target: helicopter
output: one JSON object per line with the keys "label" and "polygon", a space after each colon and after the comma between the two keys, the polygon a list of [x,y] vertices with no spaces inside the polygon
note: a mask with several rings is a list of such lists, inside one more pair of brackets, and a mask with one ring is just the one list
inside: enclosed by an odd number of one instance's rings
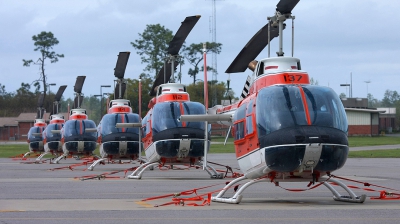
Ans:
{"label": "helicopter", "polygon": [[74,88],[75,94],[74,105],[73,109],[70,110],[69,115],[69,120],[65,122],[65,123],[61,130],[53,130],[52,133],[61,133],[61,142],[62,146],[63,154],[54,160],[54,163],[59,163],[59,161],[69,155],[76,156],[88,156],[93,155],[93,153],[96,148],[97,131],[96,126],[94,121],[88,119],[88,115],[86,114],[86,110],[81,108],[81,106],[83,99],[82,89],[86,76],[78,76]]}
{"label": "helicopter", "polygon": [[25,158],[32,153],[39,153],[44,152],[43,138],[42,134],[45,129],[48,126],[43,118],[45,112],[43,107],[45,94],[41,93],[38,99],[38,106],[36,118],[34,121],[34,126],[29,129],[27,136],[27,141],[29,145],[29,151],[23,155],[23,158]]}
{"label": "helicopter", "polygon": [[[116,65],[114,75],[117,79],[114,94],[115,99],[110,101],[109,104],[108,114],[104,115],[99,124],[97,132],[98,134],[98,142],[100,145],[100,152],[101,158],[95,161],[89,166],[88,170],[93,170],[96,165],[107,159],[111,160],[116,159],[128,159],[133,160],[139,157],[139,145],[143,144],[139,140],[139,130],[141,126],[139,114],[132,113],[131,102],[123,98],[126,88],[126,84],[124,81],[124,77],[126,66],[131,52],[119,52],[117,63]],[[116,128],[114,124],[119,123],[125,123],[136,124],[136,128]]]}
{"label": "helicopter", "polygon": [[[177,32],[169,44],[168,52],[169,56],[169,61],[159,72],[154,82],[149,96],[155,96],[149,101],[148,108],[150,109],[142,121],[143,141],[147,162],[138,167],[128,178],[133,179],[141,179],[143,172],[148,168],[153,170],[155,165],[164,166],[185,165],[194,166],[200,164],[205,151],[204,148],[209,148],[210,141],[204,141],[207,129],[207,135],[210,135],[209,128],[202,122],[187,122],[181,123],[176,120],[182,114],[205,114],[206,110],[203,104],[196,102],[191,102],[185,85],[178,83],[167,83],[177,67],[175,60],[178,56],[178,53],[188,35],[201,16],[191,16],[185,18]],[[211,178],[222,178],[223,174],[217,172],[213,167],[209,166],[206,170]],[[132,124],[117,124],[117,127],[132,127]],[[170,65],[171,69],[167,69]]]}
{"label": "helicopter", "polygon": [[[331,88],[310,84],[308,72],[301,70],[300,59],[292,57],[284,57],[284,53],[282,48],[284,23],[287,19],[294,19],[291,13],[299,0],[279,0],[274,17],[268,17],[269,22],[254,35],[229,66],[225,73],[244,72],[247,67],[254,72],[251,76],[247,78],[239,102],[228,106],[216,106],[208,110],[208,114],[194,116],[182,115],[180,120],[185,122],[192,121],[212,121],[231,126],[233,131],[236,158],[244,175],[233,180],[228,184],[215,196],[211,198],[211,201],[237,204],[242,201],[244,189],[256,183],[269,181],[280,187],[280,182],[308,182],[309,187],[317,182],[324,185],[332,192],[334,200],[347,202],[362,203],[366,200],[366,195],[357,196],[349,187],[331,176],[331,172],[341,168],[345,164],[349,150],[347,134],[348,128],[347,119],[343,105],[338,96]],[[279,50],[276,57],[269,57],[270,42],[274,37],[279,37]],[[224,197],[227,190],[245,180],[249,181],[240,187],[232,197]],[[268,44],[268,57],[258,61],[254,60]],[[350,195],[341,195],[328,181],[344,189]]]}
{"label": "helicopter", "polygon": [[42,135],[44,147],[44,151],[37,159],[36,157],[36,162],[40,161],[45,155],[49,154],[53,154],[57,155],[62,153],[61,136],[57,130],[61,130],[65,122],[64,115],[58,113],[59,103],[61,99],[62,95],[65,90],[67,86],[63,85],[64,86],[60,86],[55,96],[55,99],[53,103],[53,107],[52,112],[50,116],[50,121],[45,130],[44,130]]}

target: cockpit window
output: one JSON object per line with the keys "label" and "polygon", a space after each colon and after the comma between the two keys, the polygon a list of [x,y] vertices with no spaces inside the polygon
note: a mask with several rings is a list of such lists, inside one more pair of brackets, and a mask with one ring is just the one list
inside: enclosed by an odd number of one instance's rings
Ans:
{"label": "cockpit window", "polygon": [[40,134],[44,131],[45,127],[31,127],[28,133],[28,139],[31,141],[42,141],[43,139],[42,134]]}
{"label": "cockpit window", "polygon": [[311,85],[309,86],[303,86],[303,89],[306,96],[307,102],[309,108],[311,123],[315,125],[336,128],[346,132],[348,127],[347,118],[344,109],[340,100],[337,95],[332,89],[325,87]]}
{"label": "cockpit window", "polygon": [[46,129],[46,136],[50,138],[53,137],[59,137],[62,135],[59,133],[53,133],[50,131],[55,130],[61,130],[61,129],[63,126],[63,124],[49,124]]}
{"label": "cockpit window", "polygon": [[64,137],[70,137],[76,135],[87,135],[91,136],[96,137],[97,133],[95,132],[86,132],[85,129],[88,128],[96,128],[94,121],[90,120],[68,120],[64,125]]}
{"label": "cockpit window", "polygon": [[[290,127],[305,125],[308,125],[301,94],[299,87],[294,85],[292,86],[273,86],[263,89],[258,93],[257,98],[256,116],[259,135],[264,135],[279,130]],[[347,130],[347,118],[343,107],[339,99],[332,89],[326,87],[306,85],[308,86],[300,86],[303,89],[310,117],[310,125],[329,127],[336,128],[346,132]]]}
{"label": "cockpit window", "polygon": [[129,113],[117,113],[115,114],[108,114],[103,117],[101,124],[101,134],[104,135],[108,135],[113,133],[117,133],[126,132],[139,134],[139,129],[137,128],[116,128],[116,124],[119,123],[137,123],[139,122],[139,118],[137,114]]}
{"label": "cockpit window", "polygon": [[[165,102],[161,103],[157,103],[154,107],[151,119],[152,121],[152,129],[154,133],[157,133],[168,129],[173,128],[183,127],[181,122],[178,121],[178,119],[181,115],[181,107],[180,102]],[[182,105],[184,114],[192,114],[190,115],[199,114],[205,114],[205,108],[202,104],[195,102],[183,102]],[[186,122],[186,127],[197,128],[204,130],[204,122]]]}
{"label": "cockpit window", "polygon": [[[184,114],[189,115],[205,114],[205,108],[203,104],[196,102],[184,102],[182,103],[184,110]],[[186,127],[188,127],[202,129],[204,130],[204,122],[187,122],[186,125]]]}
{"label": "cockpit window", "polygon": [[234,124],[234,130],[235,136],[234,134],[235,140],[239,140],[244,138],[245,134],[245,128],[244,124],[245,124],[243,119],[245,118],[246,114],[247,103],[242,103],[244,104],[241,104],[237,111],[234,115],[234,120],[237,121],[239,121]]}
{"label": "cockpit window", "polygon": [[301,95],[299,88],[295,86],[274,86],[265,88],[260,91],[257,96],[256,109],[256,116],[258,129],[260,134],[268,134],[274,131],[282,129],[289,127],[301,125],[307,125],[306,117],[303,106],[302,102]]}

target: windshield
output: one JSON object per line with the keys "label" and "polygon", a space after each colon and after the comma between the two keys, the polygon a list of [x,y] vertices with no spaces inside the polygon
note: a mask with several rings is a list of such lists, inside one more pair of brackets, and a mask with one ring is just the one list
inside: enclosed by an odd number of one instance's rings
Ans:
{"label": "windshield", "polygon": [[[182,115],[181,110],[182,110],[184,114],[192,114],[190,115],[199,114],[205,114],[205,107],[201,103],[195,102],[164,102],[162,103],[158,103],[153,107],[152,122],[152,126],[154,133],[157,133],[167,129],[181,127],[183,123],[178,121],[178,118]],[[204,122],[187,122],[186,127],[196,128],[204,130]]]}
{"label": "windshield", "polygon": [[128,114],[108,114],[104,116],[101,122],[101,135],[108,135],[114,133],[123,133],[121,132],[128,133],[134,133],[139,134],[139,128],[117,128],[115,127],[117,123],[139,123],[139,116],[136,114],[130,113]]}
{"label": "windshield", "polygon": [[31,141],[41,141],[43,140],[41,132],[42,133],[44,131],[45,127],[31,127],[28,133],[28,139]]}
{"label": "windshield", "polygon": [[309,110],[310,116],[311,121],[313,125],[329,127],[335,128],[347,132],[348,128],[347,117],[342,103],[336,93],[332,89],[325,87],[310,85],[308,86],[303,86],[304,93],[305,93]]}
{"label": "windshield", "polygon": [[[257,96],[256,111],[257,127],[260,135],[264,135],[285,128],[304,125],[308,125],[306,115],[303,104],[301,92],[298,86],[271,86],[260,91]],[[304,92],[309,112],[311,125],[329,127],[335,128],[347,132],[347,118],[342,104],[337,96],[332,89],[326,87],[306,85],[308,86],[301,86]]]}
{"label": "windshield", "polygon": [[61,124],[49,124],[46,129],[46,137],[48,138],[57,137],[61,137],[61,134],[59,133],[53,133],[50,131],[55,130],[61,130],[61,129],[63,125]]}
{"label": "windshield", "polygon": [[96,128],[96,127],[95,123],[91,120],[69,120],[65,123],[64,128],[64,137],[68,137],[76,135],[83,135],[81,134],[88,135],[93,137],[97,137],[97,133],[95,132],[85,132],[85,129],[88,128]]}

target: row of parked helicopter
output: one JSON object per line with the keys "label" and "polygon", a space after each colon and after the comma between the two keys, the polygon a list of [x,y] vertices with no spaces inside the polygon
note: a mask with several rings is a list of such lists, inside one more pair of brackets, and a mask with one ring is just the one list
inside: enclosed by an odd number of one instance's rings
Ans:
{"label": "row of parked helicopter", "polygon": [[[169,59],[160,70],[152,87],[150,95],[155,97],[149,102],[149,111],[143,119],[137,114],[133,113],[129,100],[123,99],[125,88],[124,75],[130,52],[120,52],[114,74],[117,79],[114,93],[115,99],[108,104],[108,112],[96,127],[94,122],[89,120],[84,109],[80,108],[83,98],[81,92],[85,76],[79,76],[74,87],[76,95],[69,119],[66,123],[57,110],[51,116],[50,124],[46,126],[40,116],[43,109],[39,109],[37,121],[29,133],[30,151],[36,151],[43,147],[43,153],[62,153],[55,162],[68,155],[92,154],[96,147],[96,142],[100,144],[101,158],[95,161],[89,169],[93,169],[96,164],[107,159],[115,159],[128,158],[133,160],[138,158],[143,147],[147,160],[128,177],[140,179],[144,170],[159,164],[165,165],[184,164],[201,164],[213,179],[224,177],[208,164],[206,157],[210,142],[209,137],[209,122],[218,122],[232,127],[236,156],[243,175],[231,181],[216,197],[212,197],[213,201],[229,203],[240,203],[243,191],[252,184],[267,181],[279,186],[279,182],[304,182],[312,184],[319,182],[325,186],[332,192],[334,200],[363,203],[366,195],[358,196],[350,189],[330,174],[344,165],[349,150],[347,136],[347,120],[342,103],[332,89],[326,87],[310,85],[308,73],[301,69],[299,58],[285,57],[282,50],[283,32],[286,19],[294,19],[291,13],[299,0],[279,0],[274,16],[268,18],[269,22],[256,33],[237,56],[228,68],[226,73],[244,72],[248,68],[254,72],[247,79],[239,102],[228,106],[216,106],[208,109],[201,103],[190,101],[185,85],[169,82],[177,67],[176,58],[184,41],[201,16],[187,17],[171,41],[168,49]],[[258,61],[254,60],[274,37],[279,37],[279,50],[276,57],[270,57]],[[225,192],[239,182],[250,178],[247,183],[240,187],[232,197],[224,197]],[[343,188],[349,195],[343,196],[328,183],[328,179]],[[65,88],[60,87],[55,100],[56,106]]]}

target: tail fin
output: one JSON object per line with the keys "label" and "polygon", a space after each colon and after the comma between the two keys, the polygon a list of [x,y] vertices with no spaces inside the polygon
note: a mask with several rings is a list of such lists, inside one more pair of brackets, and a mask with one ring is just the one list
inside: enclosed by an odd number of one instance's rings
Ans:
{"label": "tail fin", "polygon": [[248,94],[249,92],[249,88],[251,83],[251,79],[252,79],[250,75],[249,75],[246,80],[242,93],[240,97],[240,100],[244,99]]}

